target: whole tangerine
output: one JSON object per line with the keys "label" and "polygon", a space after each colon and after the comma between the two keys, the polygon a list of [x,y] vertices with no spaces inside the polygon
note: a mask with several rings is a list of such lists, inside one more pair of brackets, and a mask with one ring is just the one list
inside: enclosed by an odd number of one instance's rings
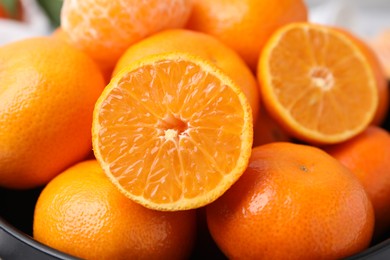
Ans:
{"label": "whole tangerine", "polygon": [[196,226],[196,211],[165,212],[150,210],[128,199],[111,183],[95,159],[79,163],[66,170],[55,178],[44,188],[39,197],[34,211],[33,234],[34,238],[42,243],[69,254],[85,259],[184,259],[189,257],[195,240]]}
{"label": "whole tangerine", "polygon": [[92,143],[91,137],[92,115],[95,103],[102,91],[105,85],[103,77],[97,66],[89,56],[62,41],[51,37],[40,37],[23,40],[5,45],[0,48],[0,82],[2,86],[0,92],[0,186],[11,188],[31,188],[46,184],[52,178],[71,165],[83,159],[91,151]]}
{"label": "whole tangerine", "polygon": [[280,142],[262,145],[253,149],[251,159],[247,170],[237,182],[221,197],[213,203],[207,206],[207,221],[212,236],[220,248],[229,259],[337,259],[349,256],[361,251],[369,246],[374,225],[374,216],[371,203],[362,186],[357,179],[349,170],[336,160],[321,150],[311,146]]}
{"label": "whole tangerine", "polygon": [[378,126],[369,126],[364,132],[353,138],[345,142],[326,147],[323,149],[338,160],[355,174],[362,184],[366,191],[373,205],[375,214],[375,225],[374,238],[377,239],[384,234],[390,229],[390,219],[389,221],[390,210],[390,135],[388,131]]}

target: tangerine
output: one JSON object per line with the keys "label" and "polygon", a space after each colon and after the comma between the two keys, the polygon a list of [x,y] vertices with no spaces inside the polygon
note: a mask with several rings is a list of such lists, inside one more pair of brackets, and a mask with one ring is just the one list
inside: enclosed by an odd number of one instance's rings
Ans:
{"label": "tangerine", "polygon": [[367,248],[370,243],[374,226],[374,212],[370,201],[363,187],[355,176],[345,167],[335,159],[320,149],[310,146],[283,142],[262,145],[253,149],[249,165],[246,171],[238,181],[223,195],[217,200],[206,207],[207,221],[212,236],[217,244],[229,259],[340,259],[357,253]]}
{"label": "tangerine", "polygon": [[277,30],[271,37],[265,46],[258,67],[258,78],[260,86],[260,92],[264,102],[264,106],[270,114],[284,129],[291,136],[314,145],[336,143],[344,141],[362,132],[373,120],[379,104],[378,88],[373,70],[367,57],[361,50],[355,41],[339,30],[328,26],[309,23],[290,23]]}
{"label": "tangerine", "polygon": [[183,210],[201,207],[215,200],[231,186],[244,172],[250,156],[253,139],[253,122],[250,104],[241,89],[224,73],[215,65],[205,59],[185,53],[166,53],[149,56],[127,66],[114,76],[96,103],[93,121],[93,145],[95,156],[110,179],[126,196],[149,208],[161,210]]}
{"label": "tangerine", "polygon": [[324,147],[324,150],[341,162],[355,174],[362,184],[370,198],[374,208],[375,216],[375,228],[374,237],[378,238],[390,229],[390,220],[389,222],[390,209],[390,136],[387,130],[381,128],[376,126],[369,126],[364,132],[353,138],[345,142],[326,147]]}
{"label": "tangerine", "polygon": [[61,27],[68,36],[71,43],[88,54],[105,70],[113,67],[121,55],[129,46],[145,37],[165,29],[184,27],[189,17],[192,7],[192,0],[167,0],[163,1],[155,0],[142,1],[134,0],[118,0],[120,1],[102,0],[98,1],[92,0],[65,0],[61,12]]}
{"label": "tangerine", "polygon": [[37,241],[74,256],[86,259],[182,259],[189,257],[195,240],[196,230],[196,211],[164,212],[147,209],[123,196],[104,174],[98,163],[94,160],[80,162],[66,170],[55,178],[42,190],[35,207],[33,227],[33,236]]}
{"label": "tangerine", "polygon": [[92,59],[82,52],[60,40],[49,37],[38,37],[14,42],[0,47],[0,81],[2,86],[0,93],[0,186],[11,188],[31,188],[46,184],[52,178],[71,165],[83,159],[91,150],[92,143],[91,138],[92,114],[95,104],[105,85],[102,74]]}

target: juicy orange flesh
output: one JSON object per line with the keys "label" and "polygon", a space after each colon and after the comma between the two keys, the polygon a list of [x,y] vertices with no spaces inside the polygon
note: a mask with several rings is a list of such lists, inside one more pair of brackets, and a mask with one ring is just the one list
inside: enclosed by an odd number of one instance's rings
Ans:
{"label": "juicy orange flesh", "polygon": [[183,199],[191,199],[213,190],[224,177],[234,169],[241,150],[241,133],[244,122],[243,109],[237,94],[232,95],[233,90],[225,85],[215,76],[202,70],[198,65],[185,61],[162,61],[147,65],[127,73],[119,80],[102,104],[99,113],[99,146],[102,159],[109,164],[110,172],[124,189],[134,195],[160,203],[170,203]]}
{"label": "juicy orange flesh", "polygon": [[272,51],[270,62],[270,69],[272,77],[272,83],[275,87],[275,92],[280,103],[302,126],[328,135],[339,133],[346,129],[354,129],[361,124],[366,114],[373,106],[372,99],[366,99],[372,95],[371,90],[364,85],[369,77],[367,70],[362,64],[361,57],[352,52],[349,46],[339,38],[331,34],[309,28],[305,31],[301,29],[293,29],[285,33],[282,39]]}

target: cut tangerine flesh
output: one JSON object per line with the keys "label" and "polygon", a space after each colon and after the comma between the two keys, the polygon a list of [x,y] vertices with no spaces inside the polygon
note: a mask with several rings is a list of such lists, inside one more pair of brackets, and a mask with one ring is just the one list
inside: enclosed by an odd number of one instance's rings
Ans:
{"label": "cut tangerine flesh", "polygon": [[227,77],[214,66],[198,58],[182,54],[166,54],[152,57],[139,63],[130,65],[117,74],[103,92],[95,107],[93,126],[93,144],[95,156],[110,179],[127,197],[149,208],[160,210],[181,210],[201,207],[213,201],[221,195],[239,178],[246,168],[250,155],[253,138],[252,117],[250,106],[243,92]]}
{"label": "cut tangerine flesh", "polygon": [[369,125],[377,109],[378,101],[374,75],[365,57],[354,43],[343,34],[329,27],[306,23],[293,23],[279,29],[269,40],[259,61],[258,72],[261,90],[266,108],[281,125],[285,127],[288,132],[297,138],[316,144],[324,144],[341,142],[361,132]]}

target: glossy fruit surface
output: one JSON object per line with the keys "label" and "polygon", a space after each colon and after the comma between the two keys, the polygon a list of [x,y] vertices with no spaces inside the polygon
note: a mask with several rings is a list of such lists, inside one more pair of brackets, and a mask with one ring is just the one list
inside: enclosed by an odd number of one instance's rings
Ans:
{"label": "glossy fruit surface", "polygon": [[30,188],[45,184],[56,175],[71,165],[83,159],[91,150],[91,137],[92,115],[95,103],[104,88],[103,78],[96,64],[85,54],[61,41],[48,37],[42,37],[23,40],[0,47],[0,81],[2,86],[0,92],[0,186],[11,188]]}
{"label": "glossy fruit surface", "polygon": [[36,204],[34,215],[33,235],[36,240],[64,252],[85,259],[183,259],[190,255],[195,238],[196,222],[196,211],[170,212],[160,212],[147,209],[123,196],[104,174],[99,165],[95,160],[80,163],[66,170],[50,182],[41,193]]}
{"label": "glossy fruit surface", "polygon": [[229,259],[340,259],[357,253],[369,247],[374,226],[374,215],[371,203],[362,186],[354,175],[338,161],[319,149],[314,147],[289,143],[271,143],[253,149],[249,165],[246,171],[238,181],[221,197],[213,203],[207,206],[207,221],[212,236],[220,248]]}

